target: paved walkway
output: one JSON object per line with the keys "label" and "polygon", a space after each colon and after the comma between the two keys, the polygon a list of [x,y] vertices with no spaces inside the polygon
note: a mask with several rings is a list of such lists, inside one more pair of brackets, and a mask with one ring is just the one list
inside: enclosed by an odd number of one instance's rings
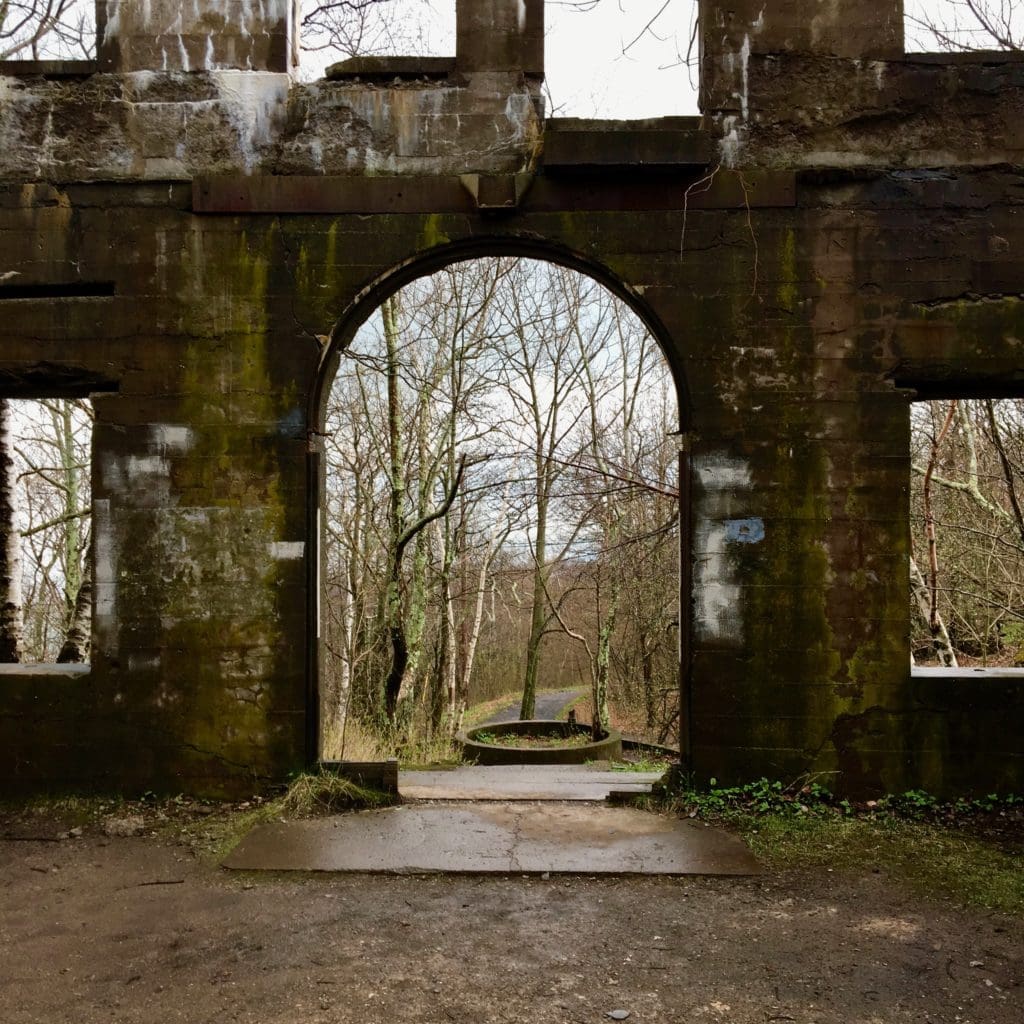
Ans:
{"label": "paved walkway", "polygon": [[255,828],[223,862],[228,869],[250,870],[375,873],[652,875],[744,875],[760,873],[758,864],[743,843],[735,837],[704,826],[630,808],[558,803],[480,803],[457,805],[410,805],[327,818],[266,824]]}
{"label": "paved walkway", "polygon": [[611,792],[640,793],[650,792],[652,784],[661,777],[661,772],[644,773],[612,771],[602,767],[584,765],[542,766],[509,765],[505,766],[461,766],[451,770],[399,771],[399,793],[405,799],[463,801],[472,800],[533,801],[604,801]]}
{"label": "paved walkway", "polygon": [[[571,702],[587,691],[581,688],[550,692],[541,692],[536,695],[535,704],[534,719],[541,720],[555,720],[564,718],[563,709]],[[520,711],[521,703],[517,702],[496,713],[481,724],[510,722],[520,720]]]}

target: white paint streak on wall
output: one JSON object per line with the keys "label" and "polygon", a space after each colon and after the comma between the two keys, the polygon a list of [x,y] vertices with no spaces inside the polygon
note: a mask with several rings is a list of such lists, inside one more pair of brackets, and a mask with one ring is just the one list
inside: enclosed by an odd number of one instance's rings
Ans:
{"label": "white paint streak on wall", "polygon": [[124,477],[120,461],[117,457],[104,453],[100,460],[100,477],[106,490],[118,493],[123,493],[125,484]]}
{"label": "white paint streak on wall", "polygon": [[116,637],[116,620],[117,557],[113,541],[109,499],[95,499],[93,506],[94,595],[94,614],[99,631],[111,638]]}
{"label": "white paint streak on wall", "polygon": [[741,90],[739,95],[742,117],[744,122],[749,121],[749,63],[751,51],[751,43],[749,33],[745,38],[740,52],[741,70]]}
{"label": "white paint streak on wall", "polygon": [[120,19],[121,5],[119,0],[107,0],[106,7],[106,22],[103,41],[117,37],[120,30]]}
{"label": "white paint streak on wall", "polygon": [[730,491],[739,488],[749,488],[751,482],[749,468],[745,462],[728,456],[695,456],[693,464],[697,480],[705,492]]}
{"label": "white paint streak on wall", "polygon": [[749,490],[751,483],[749,468],[745,462],[723,453],[711,453],[694,457],[692,466],[698,488],[694,511],[695,631],[699,639],[715,642],[742,642],[742,622],[741,593],[733,545],[728,542],[726,519],[732,515],[737,493]]}
{"label": "white paint streak on wall", "polygon": [[727,639],[740,640],[735,628],[740,621],[738,613],[739,588],[733,580],[725,543],[725,525],[705,522],[700,524],[695,538],[703,550],[693,552],[697,578],[695,591],[696,631],[702,639],[720,641]]}
{"label": "white paint streak on wall", "polygon": [[738,119],[733,116],[728,116],[723,119],[723,132],[720,144],[720,152],[723,165],[732,169],[738,165],[741,146],[741,140],[737,123]]}
{"label": "white paint streak on wall", "polygon": [[193,439],[192,431],[188,426],[171,424],[153,424],[151,428],[152,442],[157,451],[162,454],[173,452],[178,453],[185,453],[191,448]]}
{"label": "white paint streak on wall", "polygon": [[291,79],[287,73],[258,72],[225,69],[210,73],[217,85],[218,94],[238,132],[240,155],[246,171],[252,171],[259,162],[259,147],[270,143],[275,135],[275,126],[284,119]]}
{"label": "white paint streak on wall", "polygon": [[154,455],[146,456],[128,456],[124,461],[127,478],[130,484],[135,484],[147,478],[154,476],[166,477],[169,473],[170,464],[164,457]]}
{"label": "white paint streak on wall", "polygon": [[268,551],[271,557],[277,560],[291,560],[300,559],[304,556],[305,550],[305,542],[300,541],[292,542],[283,542],[279,541],[268,544]]}

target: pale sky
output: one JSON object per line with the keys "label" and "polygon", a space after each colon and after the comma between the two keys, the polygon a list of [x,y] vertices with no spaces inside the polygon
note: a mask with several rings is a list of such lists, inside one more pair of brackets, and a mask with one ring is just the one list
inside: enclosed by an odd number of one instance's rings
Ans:
{"label": "pale sky", "polygon": [[[549,113],[558,116],[634,118],[697,114],[696,69],[685,65],[697,0],[546,0],[547,83],[550,94]],[[420,45],[395,44],[408,55],[453,55],[455,0],[394,0],[378,10],[389,28],[403,37],[420,38]],[[913,51],[941,49],[912,19],[916,16],[960,28],[959,38],[979,49],[994,48],[966,9],[967,0],[905,0],[907,15],[907,49]],[[1024,0],[975,0],[984,9],[1008,12],[1018,40],[1024,37]],[[337,53],[305,52],[299,77],[309,80],[322,76],[324,67],[344,56]],[[91,13],[93,0],[79,0],[81,10]],[[305,7],[318,0],[303,0]]]}
{"label": "pale sky", "polygon": [[[634,0],[546,0],[546,55],[547,83],[552,103],[549,113],[558,116],[634,118],[698,114],[696,70],[685,65],[697,5],[691,0]],[[430,54],[454,54],[454,0],[431,0],[425,30]],[[945,25],[959,23],[978,37],[976,25],[963,14],[965,0],[906,0],[907,15],[931,18]],[[907,22],[907,50],[940,50],[922,29]],[[1018,30],[1024,29],[1024,1],[1014,16]],[[410,1],[407,11],[420,17],[425,6]],[[665,9],[645,33],[643,28],[665,5]],[[1005,0],[981,0],[997,7]],[[981,38],[977,48],[990,48]],[[305,62],[312,63],[311,55],[305,55]]]}

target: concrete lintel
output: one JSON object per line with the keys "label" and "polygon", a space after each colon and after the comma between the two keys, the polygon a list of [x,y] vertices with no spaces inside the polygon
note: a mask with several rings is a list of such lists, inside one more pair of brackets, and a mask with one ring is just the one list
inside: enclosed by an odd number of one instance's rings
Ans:
{"label": "concrete lintel", "polygon": [[424,177],[408,176],[372,177],[280,176],[268,175],[254,176],[239,175],[199,177],[193,181],[193,211],[197,213],[291,213],[322,214],[335,213],[380,214],[397,213],[472,212],[475,204],[458,177]]}
{"label": "concrete lintel", "polygon": [[0,60],[0,77],[23,77],[38,76],[48,78],[64,78],[85,77],[96,73],[100,66],[98,61],[89,59],[85,60]]}
{"label": "concrete lintel", "polygon": [[456,70],[456,62],[454,57],[434,57],[373,56],[350,58],[331,65],[326,69],[325,78],[332,81],[348,81],[352,80],[379,81],[437,79],[445,79]]}
{"label": "concrete lintel", "polygon": [[[478,206],[468,182],[459,177],[403,177],[251,176],[200,176],[193,181],[193,212],[204,214],[345,214],[445,214],[474,212]],[[538,176],[527,193],[518,182],[519,212],[678,210],[760,208],[790,208],[796,204],[796,178],[790,171],[747,172],[742,177],[724,169],[698,189],[689,190],[697,179],[693,174],[668,176],[663,179],[637,178],[635,173],[618,174],[608,169],[598,177],[581,180]],[[485,196],[494,197],[499,193],[485,190]]]}
{"label": "concrete lintel", "polygon": [[608,122],[571,119],[557,119],[547,122],[544,140],[543,161],[546,169],[583,170],[593,168],[668,168],[709,166],[715,154],[715,144],[709,135],[700,128],[700,118],[667,118],[633,122]]}

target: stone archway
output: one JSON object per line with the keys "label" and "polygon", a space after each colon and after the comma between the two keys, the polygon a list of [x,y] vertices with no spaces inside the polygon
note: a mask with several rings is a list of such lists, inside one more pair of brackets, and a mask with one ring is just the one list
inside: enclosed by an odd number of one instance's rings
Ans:
{"label": "stone archway", "polygon": [[[311,421],[311,494],[310,539],[310,620],[307,754],[322,750],[321,705],[325,642],[323,632],[328,598],[323,570],[325,564],[323,515],[329,470],[325,455],[327,399],[342,356],[358,329],[388,298],[413,282],[451,266],[499,256],[565,268],[592,282],[621,301],[641,325],[660,353],[671,382],[675,411],[667,432],[677,436],[687,429],[690,413],[684,378],[677,362],[671,363],[668,355],[680,350],[640,296],[605,268],[555,245],[509,237],[444,246],[397,265],[366,286],[338,320],[325,347],[312,397]],[[672,699],[673,717],[678,719],[678,737],[685,756],[688,746],[687,672],[689,661],[689,609],[692,605],[690,590],[688,468],[684,444],[678,467],[678,517],[681,573],[678,599],[673,598],[674,613],[673,626],[678,628],[673,674],[677,696]]]}

